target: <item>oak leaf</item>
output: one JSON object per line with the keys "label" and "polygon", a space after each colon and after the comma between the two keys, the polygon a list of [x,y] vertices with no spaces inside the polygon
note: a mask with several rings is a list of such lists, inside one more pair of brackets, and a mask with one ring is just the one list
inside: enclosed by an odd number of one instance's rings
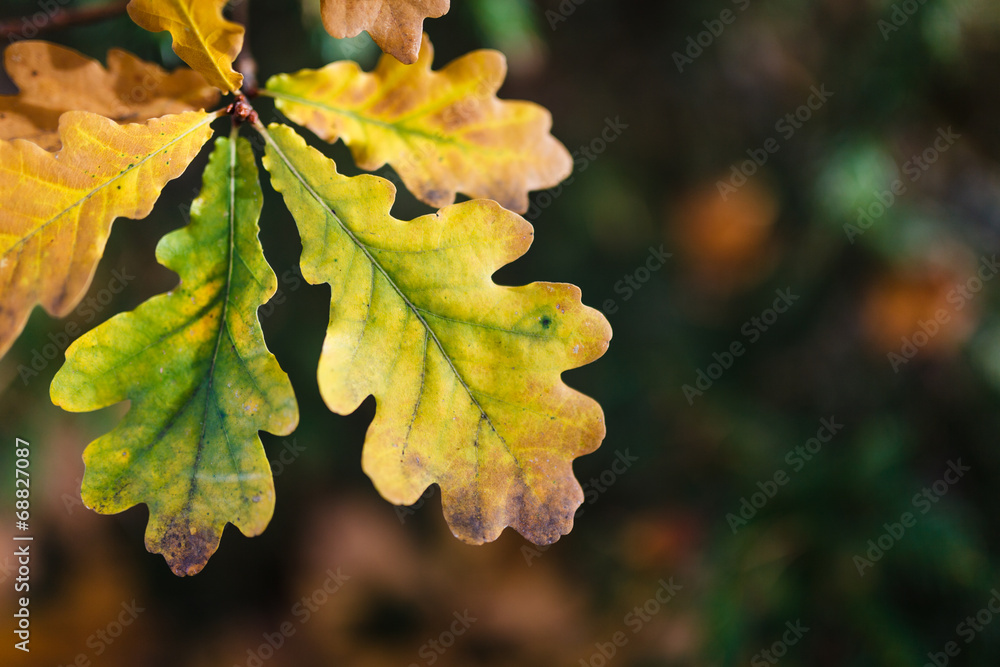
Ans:
{"label": "oak leaf", "polygon": [[411,64],[417,60],[421,44],[423,20],[427,18],[439,18],[450,10],[450,0],[322,0],[321,12],[324,25],[330,34],[337,38],[347,38],[355,36],[366,30],[381,49],[405,64]]}
{"label": "oak leaf", "polygon": [[423,201],[437,208],[455,202],[456,190],[475,198],[492,198],[506,208],[522,213],[528,210],[528,191],[554,187],[571,173],[573,160],[564,146],[549,133],[552,123],[550,112],[535,103],[499,100],[495,95],[506,75],[506,61],[501,53],[484,49],[465,55],[436,72],[431,70],[433,47],[426,38],[416,65],[406,66],[385,55],[372,73],[364,73],[354,61],[335,62],[319,70],[308,70],[272,77],[267,84],[267,93],[274,97],[280,111],[329,142],[344,139],[361,169],[375,170],[387,162],[396,170],[406,187]]}
{"label": "oak leaf", "polygon": [[178,56],[191,67],[205,76],[209,83],[227,92],[234,92],[242,86],[243,77],[231,67],[242,47],[245,31],[244,27],[223,18],[222,10],[229,0],[131,0],[127,8],[130,17],[141,27],[152,32],[169,31],[173,39],[173,49]]}
{"label": "oak leaf", "polygon": [[66,111],[78,110],[96,113],[122,123],[137,123],[165,115],[203,109],[216,103],[220,97],[218,90],[208,84],[200,74],[185,68],[169,73],[124,51],[113,49],[108,52],[106,70],[99,62],[68,48],[42,41],[25,41],[12,44],[4,51],[6,71],[19,90],[19,95],[0,96],[0,140],[28,139],[48,150],[59,150],[58,118]]}
{"label": "oak leaf", "polygon": [[26,140],[0,141],[0,257],[0,356],[7,352],[37,302],[53,316],[62,317],[70,313],[84,295],[92,279],[114,220],[118,217],[140,219],[149,214],[165,183],[181,175],[211,135],[210,123],[218,117],[219,113],[191,112],[150,120],[143,124],[118,125],[114,121],[87,112],[73,111],[63,114],[58,125],[62,149],[53,154]]}
{"label": "oak leaf", "polygon": [[132,408],[114,430],[92,443],[85,451],[84,503],[102,513],[116,513],[142,502],[150,508],[145,544],[151,552],[162,553],[176,575],[198,573],[217,549],[225,523],[232,522],[247,536],[262,533],[273,513],[275,486],[257,430],[287,435],[298,425],[298,411],[291,383],[265,345],[256,310],[276,293],[277,281],[263,254],[257,235],[262,196],[250,142],[219,139],[204,175],[203,191],[192,207],[191,224],[163,238],[157,248],[158,261],[181,275],[181,284],[170,293],[152,298],[131,312],[120,314],[80,338],[67,349],[66,362],[52,381],[52,401],[70,411],[91,411],[130,399]]}
{"label": "oak leaf", "polygon": [[568,532],[584,495],[572,472],[572,459],[595,450],[606,434],[601,406],[561,382],[561,372],[592,362],[605,352],[612,333],[601,313],[582,305],[577,286],[541,282],[515,288],[494,284],[491,275],[526,252],[534,235],[529,223],[490,200],[467,201],[406,223],[390,216],[396,188],[388,181],[368,174],[350,178],[337,173],[335,165],[288,127],[275,125],[263,131],[267,145],[263,164],[296,220],[303,244],[301,268],[307,282],[331,284],[330,320],[318,371],[319,387],[327,406],[341,415],[355,411],[368,395],[374,395],[378,406],[363,449],[363,467],[385,499],[397,504],[413,504],[430,483],[440,484],[444,514],[454,534],[470,544],[493,540],[509,525],[536,544],[549,544]]}

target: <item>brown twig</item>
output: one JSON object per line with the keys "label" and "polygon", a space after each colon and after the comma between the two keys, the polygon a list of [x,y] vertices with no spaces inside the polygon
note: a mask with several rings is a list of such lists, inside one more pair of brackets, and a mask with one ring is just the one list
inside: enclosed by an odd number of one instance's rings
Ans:
{"label": "brown twig", "polygon": [[128,0],[117,0],[104,5],[67,9],[60,8],[35,12],[16,19],[0,21],[0,40],[10,42],[26,39],[32,39],[40,33],[67,27],[87,24],[118,16],[126,11]]}
{"label": "brown twig", "polygon": [[242,74],[244,78],[242,90],[247,97],[252,98],[258,94],[257,71],[257,64],[250,47],[249,13],[249,0],[239,0],[233,4],[233,20],[243,26],[245,31],[242,49],[235,62],[236,70]]}

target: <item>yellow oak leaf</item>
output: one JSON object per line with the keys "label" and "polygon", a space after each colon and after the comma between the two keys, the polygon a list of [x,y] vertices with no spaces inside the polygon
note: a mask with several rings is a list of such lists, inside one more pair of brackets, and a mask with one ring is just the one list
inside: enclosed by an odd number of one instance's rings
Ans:
{"label": "yellow oak leaf", "polygon": [[97,61],[65,47],[43,41],[25,41],[12,44],[4,51],[6,71],[19,90],[19,95],[0,96],[0,140],[28,139],[48,150],[57,150],[60,146],[58,131],[59,117],[66,111],[78,110],[96,113],[122,123],[135,123],[170,114],[203,109],[218,102],[219,91],[208,84],[200,74],[186,68],[169,73],[124,51],[114,49],[108,52],[107,70]]}
{"label": "yellow oak leaf", "polygon": [[189,112],[122,126],[109,119],[88,112],[74,111],[63,114],[58,125],[62,148],[58,153],[50,153],[26,140],[0,141],[0,268],[0,356],[4,355],[22,329],[33,307],[39,302],[50,314],[59,317],[67,315],[86,293],[116,217],[140,219],[149,214],[165,183],[181,175],[211,135],[210,123],[221,113]]}
{"label": "yellow oak leaf", "polygon": [[245,31],[243,27],[224,18],[221,12],[228,0],[130,0],[127,10],[133,21],[143,28],[152,32],[169,31],[173,39],[173,48],[176,54],[191,67],[205,76],[209,83],[227,92],[234,92],[242,86],[243,76],[232,69],[232,65],[241,50]]}
{"label": "yellow oak leaf", "polygon": [[440,485],[445,516],[455,535],[471,544],[494,540],[509,525],[536,544],[549,544],[571,530],[575,513],[585,497],[572,471],[572,459],[597,449],[606,433],[601,406],[563,383],[560,373],[594,361],[607,350],[612,329],[601,313],[582,304],[577,286],[544,282],[515,287],[495,285],[490,276],[526,252],[534,235],[527,221],[490,200],[471,200],[405,223],[390,216],[396,188],[383,178],[367,175],[350,178],[338,173],[335,164],[286,126],[272,125],[263,132],[266,143],[264,165],[297,222],[303,245],[300,267],[307,282],[331,285],[330,319],[318,370],[319,390],[330,409],[343,415],[355,411],[369,394],[378,402],[362,453],[362,466],[384,498],[396,504],[413,504],[431,483]]}
{"label": "yellow oak leaf", "polygon": [[450,0],[322,0],[321,12],[324,24],[329,33],[336,38],[346,38],[355,36],[366,30],[380,48],[403,63],[410,64],[416,61],[421,44],[423,20],[427,18],[439,18],[450,10]]}
{"label": "yellow oak leaf", "polygon": [[373,170],[390,163],[410,191],[429,205],[439,207],[453,203],[457,191],[474,198],[492,198],[508,209],[522,213],[528,210],[528,192],[555,186],[571,173],[573,161],[567,149],[549,133],[553,122],[549,111],[532,102],[499,100],[495,95],[506,76],[505,56],[496,51],[482,50],[467,54],[438,71],[432,71],[433,47],[426,38],[417,63],[408,67],[385,55],[372,73],[365,73],[352,61],[335,62],[321,69],[274,76],[268,81],[266,93],[275,98],[278,109],[328,142],[344,139],[361,169]]}

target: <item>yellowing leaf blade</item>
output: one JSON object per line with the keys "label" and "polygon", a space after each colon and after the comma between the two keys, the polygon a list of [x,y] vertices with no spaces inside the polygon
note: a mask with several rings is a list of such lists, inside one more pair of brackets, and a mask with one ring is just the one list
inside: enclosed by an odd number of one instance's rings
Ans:
{"label": "yellowing leaf blade", "polygon": [[4,354],[21,331],[32,308],[39,302],[51,315],[63,317],[73,309],[86,292],[102,254],[113,222],[118,216],[140,219],[149,214],[165,183],[181,175],[211,135],[210,124],[219,114],[191,112],[124,126],[94,114],[76,111],[63,114],[60,121],[61,152],[53,154],[28,141],[0,142],[0,258],[0,355]]}
{"label": "yellowing leaf blade", "polygon": [[321,11],[324,25],[330,34],[338,39],[356,36],[362,31],[367,31],[382,50],[404,63],[410,64],[416,61],[421,45],[423,20],[427,18],[439,18],[450,10],[450,0],[322,0]]}
{"label": "yellowing leaf blade", "polygon": [[406,187],[423,201],[437,208],[454,202],[457,191],[473,197],[494,199],[506,208],[522,213],[528,210],[528,192],[553,187],[572,172],[572,158],[564,146],[550,134],[552,120],[548,110],[530,102],[498,100],[495,94],[505,78],[506,64],[502,54],[486,50],[469,53],[436,72],[431,70],[434,49],[426,39],[418,63],[406,67],[390,57],[383,57],[373,73],[365,73],[353,62],[337,62],[320,69],[272,77],[266,85],[281,112],[327,141],[344,140],[361,168],[372,171],[387,163],[397,171]]}
{"label": "yellowing leaf blade", "polygon": [[244,78],[231,67],[241,49],[245,32],[242,26],[224,19],[222,11],[228,0],[130,0],[127,10],[133,21],[143,28],[152,32],[169,31],[173,39],[173,49],[182,60],[205,77],[212,85],[229,92],[238,91]]}
{"label": "yellowing leaf blade", "polygon": [[579,289],[571,285],[539,283],[518,287],[497,286],[490,277],[497,269],[524,254],[533,233],[528,222],[490,201],[480,200],[447,207],[436,214],[403,223],[389,215],[395,190],[387,181],[370,175],[350,178],[337,174],[334,163],[309,146],[287,126],[270,126],[264,164],[298,224],[303,244],[301,267],[307,282],[331,284],[331,316],[319,368],[319,387],[328,406],[337,413],[353,412],[368,395],[374,395],[378,406],[363,452],[363,467],[384,497],[397,504],[413,504],[430,483],[440,484],[445,515],[453,532],[468,543],[494,540],[507,525],[538,544],[547,544],[568,532],[584,495],[572,472],[572,459],[598,448],[606,430],[599,404],[563,384],[559,374],[602,356],[612,333],[602,314],[581,304]]}
{"label": "yellowing leaf blade", "polygon": [[122,123],[137,123],[165,115],[204,109],[218,101],[220,93],[198,73],[185,68],[169,73],[122,50],[109,50],[107,70],[98,62],[70,49],[42,41],[23,41],[12,44],[4,51],[5,69],[20,91],[18,95],[0,96],[0,140],[24,138],[49,150],[59,149],[58,122],[62,113],[75,110],[92,112]]}
{"label": "yellowing leaf blade", "polygon": [[151,513],[145,541],[150,552],[162,553],[178,576],[199,572],[217,548],[226,522],[231,522],[249,537],[263,532],[274,510],[274,487],[269,465],[258,435],[258,429],[286,436],[297,426],[298,411],[291,383],[265,345],[256,310],[276,293],[277,281],[263,255],[257,236],[262,197],[252,150],[248,142],[219,139],[205,174],[202,193],[192,208],[192,224],[163,238],[157,249],[158,261],[180,274],[181,284],[168,294],[154,297],[132,312],[120,314],[77,340],[67,351],[67,360],[51,384],[52,401],[70,411],[95,410],[127,399],[132,402],[130,411],[115,429],[90,445],[83,455],[87,468],[83,486],[84,503],[102,513],[117,513],[139,503],[147,504]]}

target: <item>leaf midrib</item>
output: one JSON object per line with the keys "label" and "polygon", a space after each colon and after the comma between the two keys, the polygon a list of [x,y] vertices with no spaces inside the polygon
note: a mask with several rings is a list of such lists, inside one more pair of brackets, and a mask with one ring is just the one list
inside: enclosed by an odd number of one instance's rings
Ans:
{"label": "leaf midrib", "polygon": [[[189,514],[198,485],[197,474],[205,444],[205,438],[208,425],[208,414],[213,391],[216,364],[224,333],[227,329],[227,317],[232,285],[235,245],[236,188],[237,154],[238,143],[235,128],[230,139],[229,188],[229,213],[228,218],[229,234],[227,250],[227,274],[223,290],[222,307],[219,320],[219,328],[206,381],[205,404],[203,412],[202,429],[198,440],[196,456],[192,466],[193,472],[184,511],[185,516]],[[228,434],[225,429],[223,418],[222,422],[230,457],[233,455]],[[239,478],[239,485],[243,487],[243,480]]]}
{"label": "leaf midrib", "polygon": [[[216,72],[220,77],[222,81],[224,81],[233,89],[229,83],[230,79],[229,75],[218,64],[211,54],[208,42],[199,28],[193,16],[181,0],[173,0],[172,4],[174,5],[185,20],[185,28],[190,28],[196,37],[198,42],[204,48],[204,54],[211,63]],[[169,17],[159,17],[171,20]],[[203,2],[207,0],[199,0]]]}
{"label": "leaf midrib", "polygon": [[460,148],[464,151],[488,154],[494,154],[500,152],[493,148],[488,148],[472,142],[462,141],[453,136],[430,132],[405,124],[380,120],[372,116],[363,114],[352,110],[332,106],[323,102],[269,89],[260,91],[262,95],[267,95],[279,100],[285,100],[306,106],[312,106],[336,115],[347,117],[363,125],[373,125],[394,133],[403,137],[416,137],[441,144],[451,145]]}
{"label": "leaf midrib", "polygon": [[394,132],[398,134],[408,134],[443,143],[451,143],[455,144],[460,143],[453,138],[413,128],[409,126],[381,120],[352,110],[336,107],[319,101],[269,89],[261,92],[280,100],[287,100],[299,104],[316,107],[334,114],[348,117],[363,124],[374,125]]}
{"label": "leaf midrib", "polygon": [[[230,174],[229,239],[227,263],[227,275],[222,289],[200,310],[182,324],[135,354],[130,359],[134,359],[155,345],[163,344],[177,332],[206,316],[207,312],[215,308],[217,302],[221,300],[221,310],[219,320],[219,329],[212,355],[212,359],[203,380],[192,386],[190,393],[161,427],[154,438],[141,449],[133,453],[133,464],[145,457],[172,427],[176,421],[201,392],[205,392],[202,427],[192,468],[191,482],[184,508],[184,515],[189,514],[197,487],[197,472],[204,447],[208,421],[207,417],[214,383],[216,364],[224,333],[227,329],[226,319],[232,285],[232,274],[235,261],[235,196],[236,184],[235,173],[237,165],[235,153],[237,145],[237,141],[231,141],[232,147],[230,154]],[[242,488],[244,481],[237,472],[237,479]],[[125,477],[124,473],[116,477],[116,483]],[[230,441],[226,432],[227,446]]]}

